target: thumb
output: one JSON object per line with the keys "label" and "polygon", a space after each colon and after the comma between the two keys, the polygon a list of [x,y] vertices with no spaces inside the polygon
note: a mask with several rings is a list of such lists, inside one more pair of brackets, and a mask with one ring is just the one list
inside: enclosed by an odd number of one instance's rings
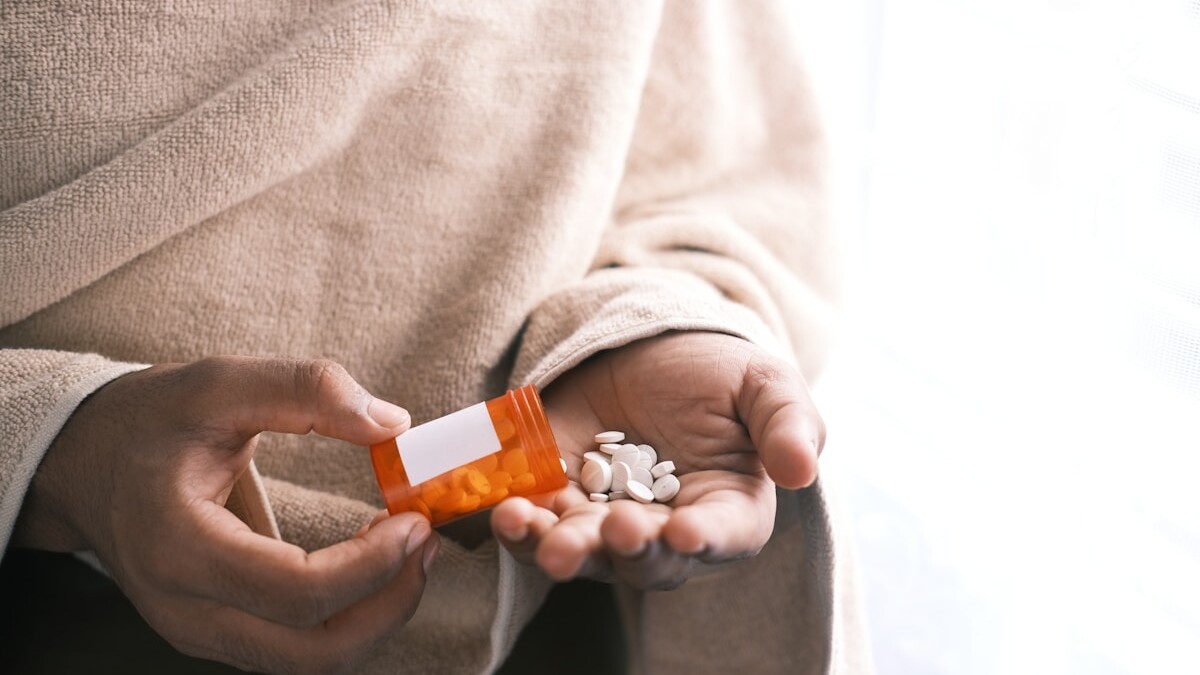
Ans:
{"label": "thumb", "polygon": [[817,473],[817,459],[825,440],[825,426],[810,397],[807,385],[800,373],[784,362],[764,355],[754,355],[747,364],[737,405],[738,413],[744,423],[769,477],[779,485],[791,489],[806,487],[815,480]]}
{"label": "thumb", "polygon": [[239,432],[249,437],[263,431],[297,434],[316,433],[361,445],[370,445],[398,435],[409,428],[410,416],[403,408],[374,397],[353,379],[341,365],[327,360],[298,360],[221,357],[199,362],[214,372],[209,374],[220,388],[225,410]]}

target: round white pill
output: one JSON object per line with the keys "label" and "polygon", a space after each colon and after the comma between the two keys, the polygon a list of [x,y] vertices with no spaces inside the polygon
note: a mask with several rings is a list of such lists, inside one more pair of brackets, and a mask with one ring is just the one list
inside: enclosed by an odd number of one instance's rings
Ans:
{"label": "round white pill", "polygon": [[650,487],[648,487],[638,482],[631,481],[628,485],[626,491],[632,498],[641,503],[649,503],[654,501],[655,497]]}
{"label": "round white pill", "polygon": [[680,483],[678,478],[671,474],[666,474],[655,481],[651,487],[651,491],[655,500],[665,503],[674,498],[678,493],[680,489]]}
{"label": "round white pill", "polygon": [[613,480],[613,471],[607,463],[599,461],[589,460],[584,463],[581,473],[580,481],[583,488],[590,493],[601,493],[609,490]]}
{"label": "round white pill", "polygon": [[610,497],[608,494],[601,492],[589,493],[589,499],[594,502],[605,502],[609,501]]}
{"label": "round white pill", "polygon": [[619,443],[625,439],[625,434],[620,431],[605,431],[594,435],[594,441],[598,444],[615,443]]}
{"label": "round white pill", "polygon": [[618,450],[613,453],[613,463],[622,462],[629,465],[631,468],[637,465],[638,461],[642,453],[638,450],[636,445],[630,444],[626,444],[621,446]]}
{"label": "round white pill", "polygon": [[617,443],[606,443],[599,446],[600,451],[606,454],[611,455],[621,448],[621,444]]}
{"label": "round white pill", "polygon": [[584,460],[586,461],[590,460],[605,463],[611,463],[609,456],[597,451],[589,451],[584,453]]}
{"label": "round white pill", "polygon": [[626,490],[632,474],[632,470],[629,465],[622,462],[614,462],[611,468],[611,483],[610,488],[613,492]]}
{"label": "round white pill", "polygon": [[648,487],[653,486],[654,480],[649,469],[640,467],[637,467],[632,470],[630,479]]}
{"label": "round white pill", "polygon": [[651,469],[654,464],[654,459],[646,453],[639,451],[639,455],[634,468],[643,468],[648,470]]}
{"label": "round white pill", "polygon": [[666,460],[655,465],[651,470],[652,477],[657,479],[669,474],[673,474],[676,469],[674,462],[669,460]]}
{"label": "round white pill", "polygon": [[651,466],[652,466],[658,462],[658,458],[656,450],[651,446],[647,444],[639,444],[638,447],[642,454],[649,457]]}

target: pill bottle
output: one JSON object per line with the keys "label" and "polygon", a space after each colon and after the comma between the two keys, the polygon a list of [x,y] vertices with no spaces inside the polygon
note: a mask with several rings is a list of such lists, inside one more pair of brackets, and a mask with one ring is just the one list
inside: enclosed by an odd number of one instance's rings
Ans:
{"label": "pill bottle", "polygon": [[560,454],[536,387],[529,385],[412,428],[394,439],[371,446],[370,451],[376,476],[390,513],[413,511],[422,513],[436,526],[490,507],[509,495],[527,496],[552,491],[566,486],[568,481],[560,461]]}

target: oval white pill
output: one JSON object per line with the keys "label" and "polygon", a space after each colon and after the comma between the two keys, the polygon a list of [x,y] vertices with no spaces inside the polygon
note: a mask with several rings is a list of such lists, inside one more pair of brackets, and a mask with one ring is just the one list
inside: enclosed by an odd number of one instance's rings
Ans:
{"label": "oval white pill", "polygon": [[632,498],[641,503],[649,503],[653,501],[655,497],[650,487],[648,487],[638,482],[631,481],[628,485],[626,491]]}
{"label": "oval white pill", "polygon": [[640,467],[637,467],[632,470],[630,479],[648,487],[653,486],[654,480],[649,469]]}
{"label": "oval white pill", "polygon": [[617,443],[606,443],[599,446],[600,451],[606,454],[611,455],[621,448],[621,444]]}
{"label": "oval white pill", "polygon": [[651,487],[651,491],[655,500],[665,503],[674,498],[678,493],[680,489],[680,483],[678,478],[671,474],[666,474],[655,481]]}
{"label": "oval white pill", "polygon": [[608,464],[598,461],[589,460],[584,463],[580,480],[582,486],[588,493],[597,493],[609,491],[613,478],[613,472]]}
{"label": "oval white pill", "polygon": [[622,462],[615,462],[611,467],[611,483],[610,488],[613,492],[626,490],[627,486],[630,481],[632,470],[629,465]]}
{"label": "oval white pill", "polygon": [[605,431],[594,435],[594,441],[599,444],[612,443],[619,443],[625,439],[625,434],[620,431]]}
{"label": "oval white pill", "polygon": [[618,450],[613,453],[613,463],[622,462],[632,467],[636,466],[641,454],[636,445],[630,444],[626,444],[621,446]]}
{"label": "oval white pill", "polygon": [[676,469],[674,462],[669,460],[666,460],[655,465],[651,470],[652,477],[657,479],[669,474],[673,474]]}
{"label": "oval white pill", "polygon": [[605,502],[609,501],[609,495],[602,492],[589,494],[589,499],[594,502]]}
{"label": "oval white pill", "polygon": [[643,454],[649,456],[651,467],[658,462],[658,458],[656,450],[651,446],[647,444],[639,444],[638,447]]}
{"label": "oval white pill", "polygon": [[605,463],[611,463],[610,457],[602,452],[594,451],[589,451],[584,453],[584,457],[585,461],[590,460]]}

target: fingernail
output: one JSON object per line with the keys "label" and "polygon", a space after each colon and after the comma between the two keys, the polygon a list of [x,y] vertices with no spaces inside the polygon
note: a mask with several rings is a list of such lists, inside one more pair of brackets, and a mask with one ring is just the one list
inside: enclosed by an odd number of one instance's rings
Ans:
{"label": "fingernail", "polygon": [[425,573],[428,574],[437,555],[440,550],[440,538],[434,537],[427,541],[424,550],[422,562]]}
{"label": "fingernail", "polygon": [[374,397],[368,407],[368,413],[373,420],[382,426],[391,428],[409,424],[410,420],[410,415],[405,409],[383,400]]}
{"label": "fingernail", "polygon": [[432,531],[428,522],[423,520],[413,526],[406,541],[405,548],[406,555],[410,556],[414,554],[418,548],[424,544],[428,539]]}

